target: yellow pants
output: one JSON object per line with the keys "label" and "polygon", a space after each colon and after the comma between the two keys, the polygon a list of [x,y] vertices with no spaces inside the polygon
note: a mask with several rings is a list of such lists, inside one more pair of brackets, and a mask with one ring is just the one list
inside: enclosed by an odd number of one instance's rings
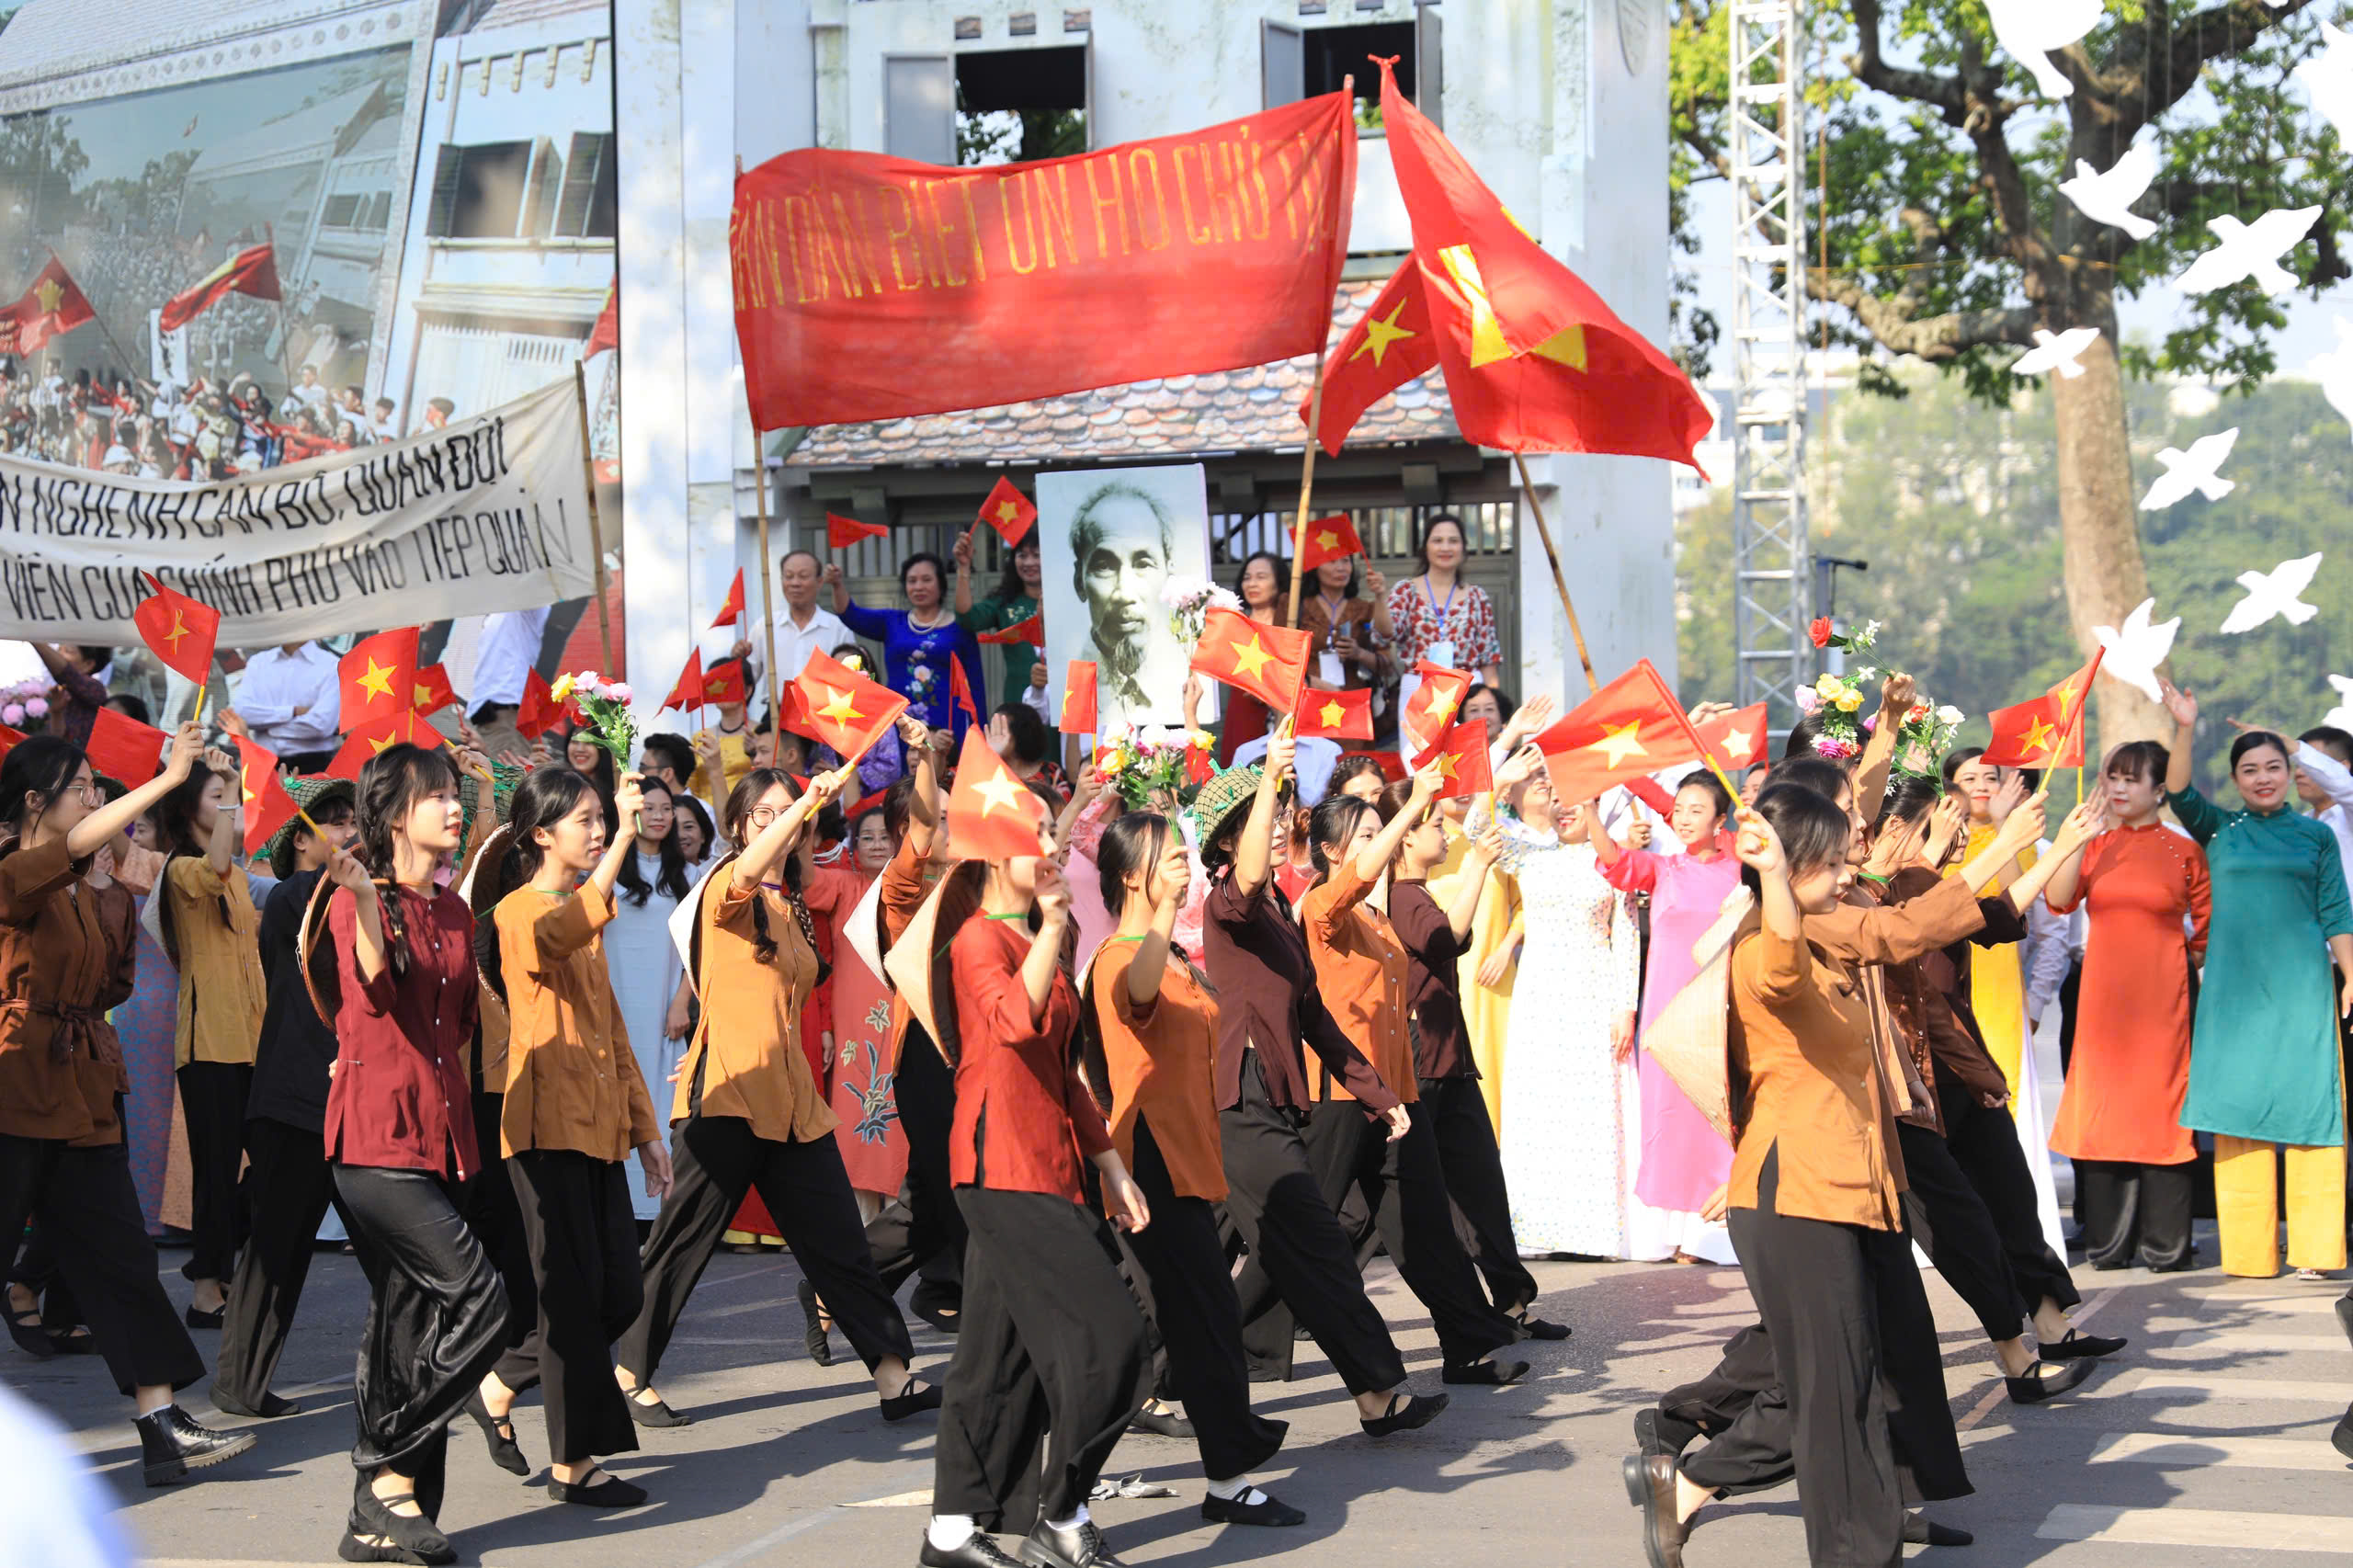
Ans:
{"label": "yellow pants", "polygon": [[[2215,1181],[2222,1268],[2228,1274],[2266,1278],[2279,1272],[2278,1229],[2279,1210],[2275,1151],[2282,1146],[2218,1133],[2215,1137]],[[2287,1145],[2285,1151],[2289,1266],[2335,1271],[2346,1267],[2346,1151],[2343,1145],[2308,1146]]]}

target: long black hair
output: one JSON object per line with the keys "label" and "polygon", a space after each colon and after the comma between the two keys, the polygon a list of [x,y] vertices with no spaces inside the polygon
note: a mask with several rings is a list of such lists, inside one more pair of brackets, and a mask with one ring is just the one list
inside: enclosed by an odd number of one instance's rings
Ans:
{"label": "long black hair", "polygon": [[1336,849],[1344,856],[1347,843],[1358,830],[1362,815],[1368,812],[1379,813],[1376,805],[1347,795],[1328,794],[1314,808],[1310,850],[1320,881],[1331,877]]}
{"label": "long black hair", "polygon": [[1124,813],[1105,828],[1095,857],[1103,904],[1116,923],[1125,908],[1127,877],[1137,870],[1149,870],[1165,852],[1166,839],[1172,824],[1159,813],[1137,811]]}
{"label": "long black hair", "polygon": [[[1844,858],[1852,824],[1847,815],[1837,808],[1835,801],[1812,789],[1787,783],[1769,785],[1760,792],[1753,808],[1771,825],[1781,845],[1788,877],[1793,880],[1823,865]],[[1760,878],[1753,867],[1742,866],[1743,882],[1753,894],[1761,892]]]}
{"label": "long black hair", "polygon": [[20,840],[28,829],[26,796],[37,796],[40,804],[30,813],[35,821],[63,795],[87,759],[83,748],[59,735],[44,733],[28,736],[8,751],[0,767],[0,824]]}
{"label": "long black hair", "polygon": [[500,939],[494,912],[506,898],[536,877],[545,858],[545,848],[535,840],[538,830],[551,829],[576,809],[581,800],[597,792],[592,778],[568,767],[540,767],[529,774],[516,791],[510,806],[506,844],[494,864],[477,869],[472,903],[476,916],[475,939],[477,963],[484,981],[503,1002],[506,997]]}
{"label": "long black hair", "polygon": [[622,859],[617,881],[631,907],[643,907],[657,889],[673,901],[683,900],[691,887],[685,859],[678,844],[675,813],[679,808],[678,799],[662,780],[648,777],[641,778],[641,790],[645,793],[659,792],[674,803],[672,825],[658,843],[659,869],[654,883],[648,883],[638,865],[638,856],[633,852]]}
{"label": "long black hair", "polygon": [[[230,785],[209,767],[200,765],[156,803],[152,814],[158,847],[165,857],[165,869],[151,896],[159,898],[157,924],[166,956],[176,969],[181,960],[174,903],[167,884],[170,863],[183,858],[202,857],[210,846],[197,843],[196,817],[206,790],[218,780],[225,795]],[[225,892],[215,894],[223,925],[230,923],[230,910]]]}
{"label": "long black hair", "polygon": [[1004,551],[1002,561],[1002,574],[995,589],[995,597],[1000,604],[1007,604],[1035,597],[1020,578],[1015,558],[1022,548],[1040,549],[1039,531],[1035,523],[1020,540]]}
{"label": "long black hair", "polygon": [[395,876],[395,830],[406,822],[417,801],[438,790],[457,788],[462,782],[456,766],[446,749],[403,743],[371,757],[362,767],[354,802],[355,838],[350,848],[382,891],[380,899],[390,972],[397,980],[406,975],[410,959],[403,904]]}
{"label": "long black hair", "polygon": [[[616,801],[618,776],[612,754],[602,744],[593,746],[597,761],[594,769],[583,775],[594,785],[602,801],[608,836],[618,831],[620,826]],[[558,759],[562,766],[570,768],[568,750],[574,737],[589,727],[583,724],[567,733]]]}
{"label": "long black hair", "polygon": [[1271,605],[1279,613],[1285,608],[1289,593],[1290,563],[1270,551],[1259,550],[1252,551],[1245,557],[1236,571],[1233,582],[1233,592],[1237,599],[1243,600],[1245,614],[1249,607],[1242,585],[1253,563],[1262,560],[1267,562],[1275,582],[1275,591]]}

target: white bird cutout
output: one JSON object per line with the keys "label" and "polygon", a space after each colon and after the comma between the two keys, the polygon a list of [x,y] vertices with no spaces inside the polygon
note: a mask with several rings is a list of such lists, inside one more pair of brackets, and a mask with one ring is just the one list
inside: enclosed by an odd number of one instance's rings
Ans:
{"label": "white bird cutout", "polygon": [[2326,40],[2325,49],[2301,63],[2293,74],[2303,81],[2313,109],[2327,119],[2336,130],[2341,140],[2353,144],[2353,34],[2325,21],[2321,28]]}
{"label": "white bird cutout", "polygon": [[2159,450],[2154,456],[2165,472],[2158,477],[2140,502],[2140,510],[2154,510],[2170,507],[2196,491],[2210,501],[2219,501],[2234,490],[2235,482],[2219,477],[2217,471],[2230,454],[2239,430],[2235,426],[2218,434],[2203,437],[2193,442],[2187,452],[2169,447]]}
{"label": "white bird cutout", "polygon": [[2049,61],[2048,52],[2064,48],[2083,38],[2098,23],[2103,13],[2103,0],[1986,0],[1986,10],[1997,42],[2033,75],[2045,96],[2061,98],[2072,94],[2072,83]]}
{"label": "white bird cutout", "polygon": [[2098,328],[2078,327],[2055,335],[2039,327],[2033,333],[2037,347],[2011,364],[2012,374],[2027,378],[2054,371],[2070,380],[2086,374],[2076,358],[2099,336]]}
{"label": "white bird cutout", "polygon": [[2331,687],[2335,688],[2340,699],[2339,704],[2324,716],[2323,724],[2353,732],[2353,678],[2330,673],[2326,678]]}
{"label": "white bird cutout", "polygon": [[2309,585],[2324,556],[2317,552],[2283,562],[2268,574],[2251,571],[2240,574],[2235,580],[2246,590],[2246,597],[2232,608],[2220,629],[2222,633],[2239,633],[2259,627],[2276,617],[2299,625],[2318,614],[2317,606],[2302,601],[2300,596]]}
{"label": "white bird cutout", "polygon": [[2127,618],[2121,630],[2104,626],[2094,628],[2095,636],[2106,653],[2101,665],[2103,672],[2143,691],[2154,703],[2164,700],[2155,670],[2167,658],[2181,619],[2179,616],[2153,626],[2150,619],[2154,602],[2153,598],[2143,601]]}
{"label": "white bird cutout", "polygon": [[2353,320],[2341,315],[2333,319],[2337,343],[2333,350],[2314,356],[2310,364],[2311,372],[2316,375],[2327,402],[2353,426]]}
{"label": "white bird cutout", "polygon": [[2199,256],[2175,282],[2185,292],[2205,292],[2250,278],[2269,295],[2284,294],[2298,285],[2295,275],[2278,264],[2278,258],[2302,242],[2323,210],[2317,205],[2304,208],[2271,210],[2248,225],[2227,214],[2209,220],[2209,228],[2217,238],[2217,245]]}
{"label": "white bird cutout", "polygon": [[2157,174],[2156,153],[2152,144],[2143,143],[2129,148],[2109,171],[2097,174],[2086,160],[2075,160],[2075,176],[2059,183],[2058,187],[2087,218],[2121,229],[2136,241],[2151,236],[2158,224],[2128,210],[2149,187]]}

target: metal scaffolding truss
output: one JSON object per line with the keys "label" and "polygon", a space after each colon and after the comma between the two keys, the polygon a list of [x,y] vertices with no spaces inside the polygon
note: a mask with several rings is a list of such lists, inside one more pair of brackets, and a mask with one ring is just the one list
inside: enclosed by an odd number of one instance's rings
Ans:
{"label": "metal scaffolding truss", "polygon": [[1802,456],[1806,405],[1802,85],[1795,0],[1731,0],[1729,15],[1732,97],[1730,149],[1734,224],[1732,338],[1734,357],[1733,494],[1734,625],[1738,704],[1769,700],[1768,723],[1778,733],[1795,721],[1794,689],[1811,677],[1813,652],[1807,631],[1811,584]]}

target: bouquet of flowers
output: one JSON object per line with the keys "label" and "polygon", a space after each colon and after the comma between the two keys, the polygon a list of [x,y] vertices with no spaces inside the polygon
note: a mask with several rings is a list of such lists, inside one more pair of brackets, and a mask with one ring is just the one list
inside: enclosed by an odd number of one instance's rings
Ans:
{"label": "bouquet of flowers", "polygon": [[1172,612],[1169,623],[1171,631],[1189,650],[1198,644],[1203,633],[1207,612],[1212,607],[1241,612],[1244,607],[1239,599],[1231,592],[1203,579],[1171,577],[1164,586],[1162,597]]}
{"label": "bouquet of flowers", "polygon": [[629,708],[633,693],[625,682],[607,681],[596,671],[562,675],[551,687],[551,700],[560,705],[569,700],[584,717],[592,742],[611,753],[617,770],[627,770],[636,736],[636,724]]}
{"label": "bouquet of flowers", "polygon": [[1181,740],[1154,741],[1145,737],[1131,724],[1120,723],[1106,733],[1093,759],[1100,782],[1117,790],[1130,810],[1145,809],[1163,796],[1181,807],[1214,775],[1214,737],[1203,731],[1191,731]]}
{"label": "bouquet of flowers", "polygon": [[53,683],[44,678],[29,678],[0,687],[0,721],[12,728],[20,727],[28,721],[38,722],[47,717],[50,710],[48,697]]}
{"label": "bouquet of flowers", "polygon": [[1892,760],[1892,771],[1900,776],[1940,782],[1942,761],[1966,715],[1949,704],[1933,706],[1924,699],[1915,701],[1900,721],[1896,748]]}
{"label": "bouquet of flowers", "polygon": [[[1800,687],[1795,699],[1802,715],[1819,716],[1821,733],[1812,744],[1815,754],[1842,762],[1860,755],[1863,745],[1864,726],[1859,716],[1867,687],[1880,678],[1880,670],[1865,664],[1844,676],[1823,674],[1811,687]],[[1881,624],[1874,619],[1859,631],[1834,635],[1828,618],[1817,618],[1808,629],[1814,645],[1860,653],[1872,647]]]}

